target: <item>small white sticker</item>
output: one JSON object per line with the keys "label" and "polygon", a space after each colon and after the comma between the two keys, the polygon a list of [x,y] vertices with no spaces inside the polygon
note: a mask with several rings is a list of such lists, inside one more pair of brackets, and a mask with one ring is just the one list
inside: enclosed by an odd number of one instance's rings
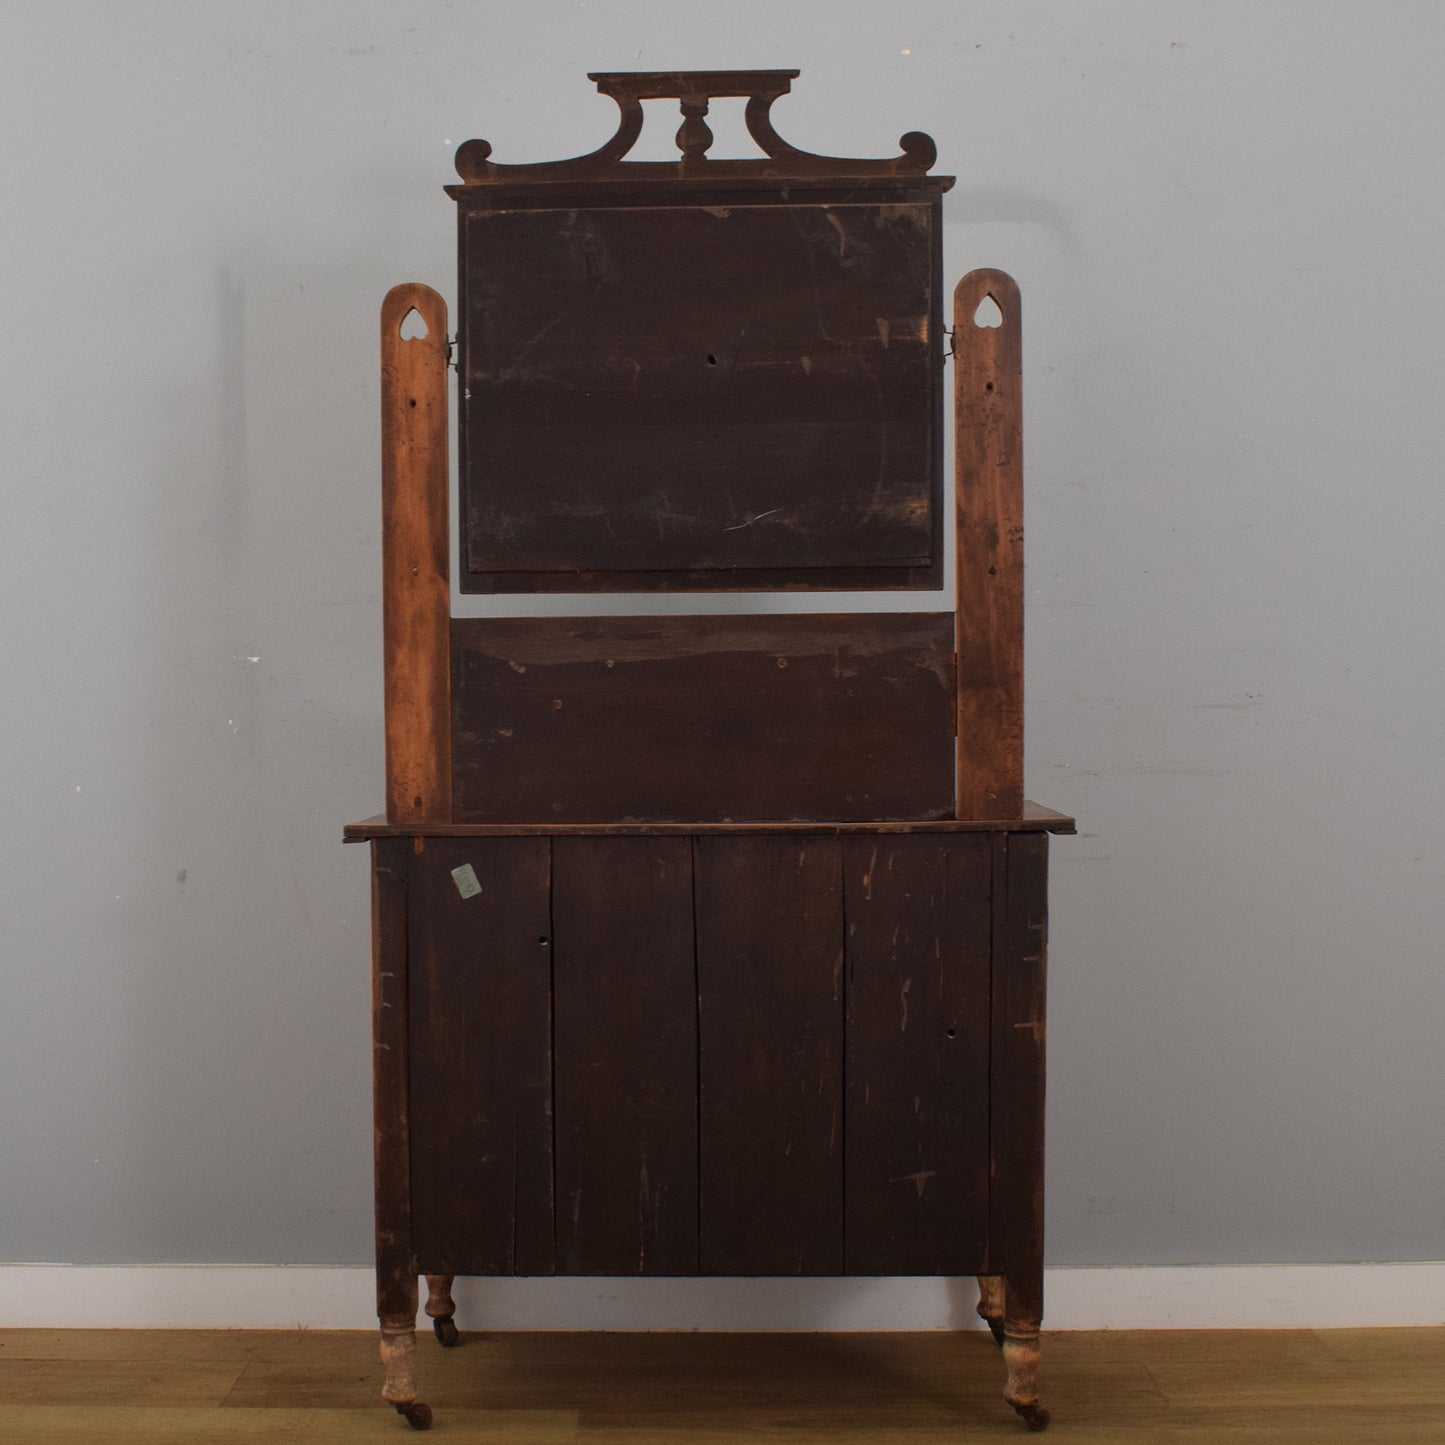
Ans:
{"label": "small white sticker", "polygon": [[482,890],[472,865],[465,864],[452,870],[451,873],[460,896],[465,899],[478,895]]}

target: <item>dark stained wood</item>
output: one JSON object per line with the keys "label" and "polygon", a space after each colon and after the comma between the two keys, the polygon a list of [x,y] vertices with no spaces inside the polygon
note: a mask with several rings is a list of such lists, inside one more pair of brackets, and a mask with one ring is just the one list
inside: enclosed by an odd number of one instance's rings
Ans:
{"label": "dark stained wood", "polygon": [[[1011,816],[1021,808],[1023,755],[1023,597],[1022,386],[1020,299],[1016,282],[1000,271],[978,270],[962,278],[954,293],[954,315],[957,614],[958,621],[957,816],[961,818]],[[975,316],[988,297],[996,304],[1003,322],[995,328],[976,325]]]}
{"label": "dark stained wood", "polygon": [[938,203],[618,207],[574,201],[554,208],[464,209],[461,219],[461,484],[465,569],[490,590],[508,590],[510,572],[550,576],[557,591],[618,573],[609,585],[637,589],[730,585],[734,571],[745,570],[752,586],[818,587],[811,571],[855,572],[858,587],[872,568],[939,579],[942,327]]}
{"label": "dark stained wood", "polygon": [[550,841],[536,838],[427,838],[412,861],[410,924],[412,1221],[416,1253],[423,1272],[448,1274],[548,1274],[554,1267],[552,1150]]}
{"label": "dark stained wood", "polygon": [[[383,309],[388,814],[346,830],[374,845],[378,1287],[387,1398],[425,1425],[412,1370],[419,1266],[444,1318],[452,1274],[979,1274],[1001,1306],[1006,1399],[1034,1429],[1048,1422],[1037,1391],[1042,1300],[1044,945],[1047,834],[1074,821],[1023,801],[1021,349],[1018,288],[1003,272],[979,271],[954,292],[958,598],[954,613],[449,619],[446,529],[446,312],[433,291],[398,287]],[[484,141],[458,153],[462,589],[479,592],[896,588],[940,585],[943,558],[941,196],[931,140],[911,133],[891,160],[810,156],[779,138],[769,112],[795,71],[596,73],[621,113],[617,133],[590,155],[548,164],[495,165]],[[707,112],[716,96],[743,97],[761,159],[714,160]],[[630,162],[646,99],[679,101],[678,161]],[[429,334],[405,341],[401,320],[415,306]],[[986,297],[1000,308],[1000,328],[974,324]]]}
{"label": "dark stained wood", "polygon": [[983,1267],[988,1229],[990,878],[989,838],[985,835],[862,838],[844,839],[847,934],[847,1272],[851,1274],[969,1274]]}
{"label": "dark stained wood", "polygon": [[1014,1330],[1038,1329],[1043,1307],[1044,1200],[1044,1123],[1046,1030],[1047,835],[1012,835],[1000,841],[1007,854],[1003,937],[997,941],[994,959],[994,994],[1001,1001],[995,1016],[993,1087],[1001,1105],[993,1145],[993,1175],[1005,1182],[1003,1212],[997,1220],[1002,1246],[1002,1270],[1006,1283],[1006,1326]]}
{"label": "dark stained wood", "polygon": [[714,617],[470,619],[453,622],[455,727],[454,816],[461,822],[602,822],[788,820],[860,821],[947,818],[953,801],[950,715],[952,618],[942,613]]}
{"label": "dark stained wood", "polygon": [[381,836],[410,836],[419,833],[436,836],[622,835],[691,835],[742,834],[767,836],[804,834],[863,835],[974,833],[1041,831],[1057,834],[1073,834],[1076,830],[1075,819],[1025,799],[1021,818],[1002,820],[945,820],[868,823],[812,822],[747,824],[671,823],[629,824],[533,824],[453,823],[445,825],[402,825],[390,823],[381,815],[344,826],[343,842],[358,842]]}
{"label": "dark stained wood", "polygon": [[698,1270],[697,1037],[691,842],[683,838],[558,838],[554,841],[553,904],[557,1253],[558,1271],[571,1274],[693,1274]]}
{"label": "dark stained wood", "polygon": [[[746,71],[618,72],[588,73],[600,92],[615,100],[619,108],[618,130],[594,152],[566,160],[525,164],[501,164],[491,161],[492,146],[484,140],[469,140],[459,148],[455,163],[465,186],[447,188],[455,196],[471,187],[566,182],[606,182],[643,177],[673,185],[691,178],[734,181],[822,179],[834,183],[843,178],[858,183],[902,177],[921,179],[936,159],[936,147],[929,136],[913,131],[900,138],[901,155],[884,161],[821,156],[799,150],[779,137],[769,116],[775,99],[788,93],[798,70],[775,69]],[[683,122],[675,138],[682,156],[675,162],[628,162],[624,160],[641,132],[644,120],[642,100],[678,98]],[[746,125],[763,158],[713,161],[707,154],[714,137],[705,121],[712,98],[747,97]],[[953,178],[929,178],[945,190]]]}
{"label": "dark stained wood", "polygon": [[[394,822],[448,819],[451,799],[448,524],[447,313],[442,297],[426,286],[410,284],[391,289],[381,310],[382,396],[383,588],[387,812]],[[422,319],[427,335],[404,337],[401,333],[413,310]]]}
{"label": "dark stained wood", "polygon": [[468,594],[786,592],[825,591],[889,591],[935,589],[942,585],[941,552],[925,567],[817,567],[790,571],[742,567],[719,571],[688,570],[623,572],[602,570],[576,571],[469,572],[463,567],[458,590]]}
{"label": "dark stained wood", "polygon": [[1001,1278],[1004,1253],[1003,1243],[1011,1198],[1012,1180],[1003,1164],[1002,1145],[1008,1126],[1008,1077],[1000,1044],[1007,1028],[1007,993],[1004,977],[1008,956],[1008,834],[996,833],[989,838],[991,939],[990,974],[990,1188],[987,1263],[978,1273]]}
{"label": "dark stained wood", "polygon": [[706,1274],[769,1275],[838,1274],[843,1270],[843,928],[840,843],[829,837],[704,837],[696,841],[696,914],[698,969],[701,1270]]}
{"label": "dark stained wood", "polygon": [[377,839],[372,842],[372,982],[376,1256],[378,1315],[383,1323],[402,1323],[409,1308],[414,1319],[417,1302],[417,1269],[411,1235],[410,1212],[407,944],[406,939],[409,842],[403,839]]}

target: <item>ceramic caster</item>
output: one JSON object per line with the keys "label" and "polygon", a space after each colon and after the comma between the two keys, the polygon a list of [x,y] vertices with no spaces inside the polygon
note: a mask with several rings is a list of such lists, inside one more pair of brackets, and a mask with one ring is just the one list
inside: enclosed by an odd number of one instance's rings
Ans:
{"label": "ceramic caster", "polygon": [[1014,1406],[1017,1412],[1027,1425],[1028,1429],[1033,1432],[1043,1432],[1048,1426],[1051,1418],[1049,1412],[1045,1407],[1036,1404],[1024,1406]]}
{"label": "ceramic caster", "polygon": [[450,1348],[458,1345],[460,1337],[453,1318],[435,1318],[433,1325],[435,1335],[440,1344],[444,1347]]}
{"label": "ceramic caster", "polygon": [[398,1414],[403,1416],[414,1430],[428,1430],[433,1422],[433,1413],[431,1407],[423,1402],[416,1401],[405,1404],[396,1404],[395,1408]]}

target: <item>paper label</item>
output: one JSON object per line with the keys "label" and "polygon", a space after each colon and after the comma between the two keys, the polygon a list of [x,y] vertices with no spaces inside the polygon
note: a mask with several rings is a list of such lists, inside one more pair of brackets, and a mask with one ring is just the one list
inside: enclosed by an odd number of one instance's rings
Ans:
{"label": "paper label", "polygon": [[478,895],[482,890],[472,865],[465,864],[452,870],[451,873],[460,896],[465,899]]}

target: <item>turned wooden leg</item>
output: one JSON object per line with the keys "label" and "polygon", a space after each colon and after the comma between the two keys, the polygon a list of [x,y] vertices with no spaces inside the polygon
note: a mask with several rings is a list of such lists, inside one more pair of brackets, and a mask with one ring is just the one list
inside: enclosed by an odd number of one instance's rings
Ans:
{"label": "turned wooden leg", "polygon": [[415,1370],[415,1316],[406,1323],[382,1322],[380,1350],[384,1373],[382,1396],[414,1429],[423,1430],[430,1428],[433,1417],[431,1407],[416,1399]]}
{"label": "turned wooden leg", "polygon": [[1040,1334],[1037,1328],[1020,1327],[1006,1319],[1002,1347],[1007,1373],[1004,1397],[1033,1431],[1043,1431],[1050,1421],[1049,1412],[1039,1402],[1037,1378],[1040,1358]]}
{"label": "turned wooden leg", "polygon": [[978,1280],[979,1292],[978,1315],[986,1321],[996,1344],[1002,1347],[1004,1340],[1004,1280],[999,1276],[979,1276]]}
{"label": "turned wooden leg", "polygon": [[429,1274],[426,1277],[428,1289],[428,1297],[425,1307],[426,1315],[432,1319],[434,1332],[439,1342],[446,1347],[453,1347],[459,1343],[459,1333],[454,1322],[455,1306],[451,1292],[454,1276]]}

